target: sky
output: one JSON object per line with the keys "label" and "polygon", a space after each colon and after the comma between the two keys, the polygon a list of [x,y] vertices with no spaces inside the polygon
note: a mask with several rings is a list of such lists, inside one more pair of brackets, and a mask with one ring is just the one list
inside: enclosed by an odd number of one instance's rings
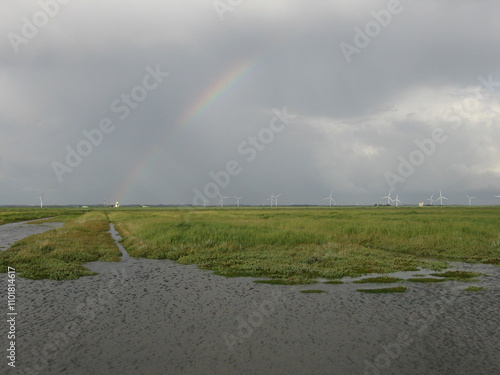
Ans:
{"label": "sky", "polygon": [[385,203],[388,192],[406,205],[437,198],[441,189],[445,204],[468,204],[468,194],[475,205],[500,204],[500,157],[500,2],[496,0],[343,1],[335,0],[168,0],[162,1],[28,0],[0,2],[0,205],[37,205],[42,194],[46,205],[87,204],[174,204],[217,205],[222,194],[225,206],[236,204],[235,196],[242,197],[240,204],[270,205],[269,196],[280,194],[277,204],[326,204],[331,191],[337,205]]}

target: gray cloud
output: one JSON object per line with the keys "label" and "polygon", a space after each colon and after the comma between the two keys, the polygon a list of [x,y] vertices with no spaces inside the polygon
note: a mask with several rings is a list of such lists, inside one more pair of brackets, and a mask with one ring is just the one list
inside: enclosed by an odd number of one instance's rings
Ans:
{"label": "gray cloud", "polygon": [[[283,192],[280,202],[322,204],[332,188],[339,204],[380,202],[389,189],[384,173],[397,171],[399,161],[418,149],[415,142],[430,137],[434,129],[443,128],[448,138],[396,188],[404,204],[418,202],[443,188],[452,203],[464,204],[465,193],[477,195],[476,204],[495,204],[494,195],[500,195],[499,94],[483,87],[477,76],[499,81],[500,4],[496,1],[400,1],[401,12],[392,15],[389,23],[348,64],[339,45],[343,42],[354,45],[355,26],[363,30],[374,18],[371,12],[387,9],[388,1],[365,3],[338,1],[262,1],[244,2],[225,13],[222,22],[210,1],[175,1],[136,3],[85,1],[59,4],[59,9],[16,53],[11,41],[13,32],[22,37],[22,26],[51,1],[19,2],[0,4],[0,9],[6,20],[0,27],[0,78],[3,86],[0,95],[0,204],[35,204],[40,191],[45,191],[47,204],[90,203],[119,200],[123,203],[191,203],[194,189],[202,190],[212,179],[209,175],[225,169],[228,161],[237,160],[242,171],[220,190],[226,195],[244,196],[242,203],[261,204],[269,194]],[[82,132],[97,129],[104,118],[110,119],[115,128],[59,182],[52,166],[53,162],[65,163],[68,147],[75,149],[85,138]],[[296,117],[249,162],[237,147],[268,127],[275,109],[286,109]],[[143,83],[148,66],[171,74],[121,120],[111,104]]]}

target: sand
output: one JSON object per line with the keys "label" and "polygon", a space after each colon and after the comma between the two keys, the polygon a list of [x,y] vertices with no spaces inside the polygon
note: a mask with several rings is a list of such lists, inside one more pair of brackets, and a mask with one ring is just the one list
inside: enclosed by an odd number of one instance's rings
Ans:
{"label": "sand", "polygon": [[[473,283],[449,282],[431,284],[405,283],[410,289],[405,293],[376,295],[359,293],[355,289],[370,286],[360,284],[283,286],[256,284],[253,278],[227,278],[214,275],[210,272],[166,260],[149,260],[124,257],[121,263],[88,263],[88,268],[100,274],[71,281],[30,280],[18,278],[17,303],[18,312],[16,369],[8,368],[5,358],[0,368],[9,374],[105,374],[109,375],[148,374],[219,374],[223,375],[256,374],[406,374],[500,374],[500,337],[498,333],[500,304],[500,267],[479,265],[469,267],[490,274]],[[479,292],[463,292],[464,287],[472,284],[485,286],[487,290]],[[299,291],[308,289],[321,289],[327,292],[320,294],[304,294]]]}

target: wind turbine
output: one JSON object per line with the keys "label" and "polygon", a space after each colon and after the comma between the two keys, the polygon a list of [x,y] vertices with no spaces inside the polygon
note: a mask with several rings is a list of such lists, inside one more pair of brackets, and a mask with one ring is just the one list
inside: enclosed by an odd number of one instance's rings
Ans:
{"label": "wind turbine", "polygon": [[281,193],[279,194],[274,197],[275,199],[275,207],[279,206],[278,205],[278,199],[277,199],[280,195],[281,197]]}
{"label": "wind turbine", "polygon": [[426,199],[426,200],[430,202],[430,205],[432,205],[436,202],[433,200],[433,193],[430,198]]}
{"label": "wind turbine", "polygon": [[442,195],[441,188],[440,191],[440,195],[436,201],[440,201],[440,204],[442,207],[443,203],[443,199],[447,200],[449,199],[445,197]]}
{"label": "wind turbine", "polygon": [[332,197],[333,191],[331,191],[329,197],[324,198],[324,200],[329,200],[329,207],[332,207],[332,201],[336,206],[336,203],[334,199]]}
{"label": "wind turbine", "polygon": [[273,202],[277,208],[277,199],[281,194],[281,193],[277,195],[276,196],[273,194],[270,195],[270,198],[266,199],[271,201],[271,207],[273,206]]}
{"label": "wind turbine", "polygon": [[206,207],[207,203],[209,203],[209,201],[205,200],[203,200],[203,207]]}
{"label": "wind turbine", "polygon": [[224,207],[223,203],[223,199],[226,199],[230,197],[223,197],[218,191],[218,194],[220,198],[219,203],[221,207]]}
{"label": "wind turbine", "polygon": [[40,200],[40,207],[43,208],[43,198],[44,194],[42,191],[42,195],[39,197],[38,197]]}
{"label": "wind turbine", "polygon": [[269,198],[267,198],[268,201],[269,199],[271,203],[270,204],[271,207],[273,207],[274,199],[275,201],[275,197],[272,193]]}
{"label": "wind turbine", "polygon": [[383,199],[387,198],[387,205],[390,205],[391,201],[393,201],[393,200],[390,196],[392,192],[392,188],[391,188],[388,194],[386,194],[388,195],[381,198]]}
{"label": "wind turbine", "polygon": [[396,203],[396,207],[398,207],[401,202],[398,198],[399,195],[397,195],[395,200],[392,201]]}
{"label": "wind turbine", "polygon": [[468,198],[469,202],[469,206],[471,206],[471,203],[472,199],[477,198],[475,197],[471,197],[467,195],[465,196]]}
{"label": "wind turbine", "polygon": [[244,198],[243,197],[239,197],[235,196],[235,197],[237,201],[237,207],[240,207],[240,199]]}

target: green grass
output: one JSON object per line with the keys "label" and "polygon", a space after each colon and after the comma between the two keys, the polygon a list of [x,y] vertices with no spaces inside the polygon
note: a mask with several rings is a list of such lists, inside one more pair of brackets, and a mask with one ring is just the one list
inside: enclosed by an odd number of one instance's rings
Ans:
{"label": "green grass", "polygon": [[17,242],[7,250],[0,254],[0,272],[7,272],[7,267],[14,267],[21,277],[33,279],[51,279],[55,280],[70,279],[76,279],[82,276],[87,276],[95,274],[81,265],[84,263],[94,261],[119,261],[120,252],[108,233],[109,225],[106,215],[101,212],[90,212],[74,219],[68,219],[63,227],[47,231],[41,234],[31,236]]}
{"label": "green grass", "polygon": [[272,279],[268,280],[257,280],[253,282],[256,283],[267,284],[274,285],[292,285],[303,284],[300,282],[295,282],[290,280],[276,279]]}
{"label": "green grass", "polygon": [[406,292],[407,288],[402,286],[398,286],[398,287],[385,288],[371,289],[357,289],[358,292],[369,293],[376,293],[374,294],[383,293],[399,293]]}
{"label": "green grass", "polygon": [[453,207],[426,209],[377,207],[373,208],[235,208],[119,210],[112,210],[109,215],[124,239],[123,244],[131,256],[155,259],[171,259],[183,264],[194,264],[224,276],[264,277],[286,280],[293,283],[312,283],[318,278],[334,279],[360,276],[370,273],[389,273],[399,271],[418,271],[419,268],[441,270],[447,267],[446,261],[453,260],[468,262],[500,264],[500,214],[499,207]]}
{"label": "green grass", "polygon": [[[35,208],[32,207],[28,208],[0,208],[0,225],[17,222],[47,218],[48,217],[65,217],[63,218],[76,217],[80,215],[85,211],[80,209],[64,208]],[[58,221],[59,220],[52,220],[53,221]],[[59,221],[63,219],[60,218]]]}
{"label": "green grass", "polygon": [[[4,266],[13,261],[23,265],[25,274],[33,277],[74,278],[85,270],[80,264],[86,261],[115,259],[119,253],[104,230],[107,225],[107,215],[115,224],[123,239],[123,244],[131,256],[153,259],[171,259],[183,264],[194,264],[220,275],[230,277],[260,277],[269,278],[265,283],[302,284],[313,283],[320,278],[332,280],[348,277],[357,277],[371,273],[384,274],[400,271],[416,271],[430,269],[437,272],[447,268],[447,261],[500,264],[500,207],[437,207],[418,209],[405,207],[309,208],[256,208],[166,208],[100,209],[64,211],[60,210],[9,209],[0,211],[1,223],[52,216],[57,216],[67,224],[63,227],[19,242],[0,256],[0,264]],[[465,277],[455,274],[441,277],[446,280]]]}
{"label": "green grass", "polygon": [[311,290],[307,290],[299,291],[302,293],[325,293],[325,291],[323,290],[313,289],[309,289]]}
{"label": "green grass", "polygon": [[456,270],[458,271],[449,271],[440,273],[436,273],[430,274],[433,276],[445,278],[448,280],[463,281],[471,281],[476,277],[481,276],[484,274],[474,272],[466,271],[462,271]]}
{"label": "green grass", "polygon": [[481,291],[485,289],[485,288],[478,286],[470,286],[466,288],[465,287],[464,291]]}
{"label": "green grass", "polygon": [[365,278],[360,280],[354,281],[354,283],[395,283],[403,281],[402,279],[394,277],[382,276],[378,277]]}
{"label": "green grass", "polygon": [[412,282],[430,283],[443,282],[447,280],[443,278],[436,278],[424,277],[421,277],[417,278],[411,278],[407,279],[407,281]]}

